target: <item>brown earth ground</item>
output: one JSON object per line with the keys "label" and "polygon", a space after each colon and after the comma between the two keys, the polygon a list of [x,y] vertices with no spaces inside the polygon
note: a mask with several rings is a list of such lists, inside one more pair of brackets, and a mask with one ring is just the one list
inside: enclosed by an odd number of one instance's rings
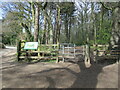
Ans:
{"label": "brown earth ground", "polygon": [[103,64],[104,65],[98,64],[93,64],[90,66],[82,62],[75,63],[71,62],[67,62],[63,63],[62,62],[58,63],[52,62],[40,62],[32,64],[19,63],[16,61],[16,49],[14,48],[10,48],[8,49],[2,49],[0,50],[0,54],[2,54],[2,88],[118,88],[118,64],[113,64],[109,65]]}

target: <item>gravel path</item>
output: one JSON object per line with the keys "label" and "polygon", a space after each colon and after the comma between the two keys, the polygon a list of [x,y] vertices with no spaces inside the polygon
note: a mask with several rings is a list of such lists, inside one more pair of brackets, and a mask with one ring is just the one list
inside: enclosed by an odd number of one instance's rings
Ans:
{"label": "gravel path", "polygon": [[59,63],[50,62],[48,63],[42,62],[31,64],[26,64],[18,63],[16,60],[16,48],[11,48],[3,49],[0,51],[0,55],[2,52],[2,88],[76,88],[74,87],[81,88],[118,88],[118,64],[106,65],[97,65],[99,64],[89,66],[86,64],[82,62],[75,63],[71,62]]}

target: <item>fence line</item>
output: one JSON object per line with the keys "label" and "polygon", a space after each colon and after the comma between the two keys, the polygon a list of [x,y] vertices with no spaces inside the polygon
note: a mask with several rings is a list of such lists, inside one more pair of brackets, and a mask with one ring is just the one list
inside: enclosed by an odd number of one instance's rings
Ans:
{"label": "fence line", "polygon": [[59,44],[48,44],[50,45],[46,44],[45,45],[43,44],[39,45],[37,49],[35,50],[24,50],[25,41],[19,41],[17,47],[17,57],[19,62],[21,59],[29,59],[27,60],[32,59],[48,59],[46,60],[51,59],[56,59],[56,62],[58,62],[58,54]]}
{"label": "fence line", "polygon": [[[94,49],[95,47],[94,53],[94,57],[96,62],[103,59],[116,59],[117,61],[118,63],[120,59],[120,48],[116,49],[118,50],[114,49],[116,50],[112,49],[108,49],[109,45],[93,45]],[[120,46],[118,45],[114,45],[111,47],[115,47],[113,48]]]}

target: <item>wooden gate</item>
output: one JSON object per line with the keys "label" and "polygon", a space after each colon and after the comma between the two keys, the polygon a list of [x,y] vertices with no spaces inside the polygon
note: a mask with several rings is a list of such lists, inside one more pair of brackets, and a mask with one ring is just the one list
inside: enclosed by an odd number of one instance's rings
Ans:
{"label": "wooden gate", "polygon": [[66,58],[67,58],[71,59],[69,58],[75,59],[76,57],[81,55],[84,56],[85,55],[84,51],[85,53],[85,46],[76,46],[75,44],[67,43],[61,43],[60,45],[59,54],[59,58],[62,58],[63,62],[64,62]]}

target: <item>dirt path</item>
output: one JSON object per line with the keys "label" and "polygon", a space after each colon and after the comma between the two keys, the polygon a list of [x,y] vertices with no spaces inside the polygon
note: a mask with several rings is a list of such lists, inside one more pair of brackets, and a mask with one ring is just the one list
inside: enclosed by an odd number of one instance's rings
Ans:
{"label": "dirt path", "polygon": [[118,88],[118,64],[106,65],[91,65],[90,67],[86,67],[86,66],[83,62],[75,63],[70,62],[60,63],[52,63],[54,62],[49,63],[41,62],[33,64],[26,64],[18,63],[16,60],[15,62],[16,58],[15,52],[16,54],[16,49],[14,48],[10,48],[8,49],[4,49],[0,51],[0,55],[2,52],[2,87],[5,88],[76,88],[74,87],[83,88]]}

